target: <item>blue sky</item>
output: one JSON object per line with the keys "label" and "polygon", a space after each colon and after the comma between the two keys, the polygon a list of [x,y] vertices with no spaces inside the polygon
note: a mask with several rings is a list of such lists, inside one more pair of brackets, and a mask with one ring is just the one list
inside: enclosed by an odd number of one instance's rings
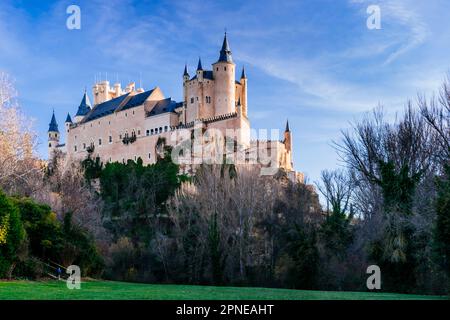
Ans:
{"label": "blue sky", "polygon": [[[205,68],[217,60],[225,27],[228,33],[233,58],[239,69],[245,64],[248,81],[249,116],[253,128],[283,128],[287,117],[293,132],[295,166],[297,170],[305,172],[311,181],[317,180],[322,169],[340,166],[330,141],[339,139],[341,129],[348,128],[350,122],[381,103],[391,116],[403,108],[408,98],[414,99],[418,93],[432,94],[439,86],[450,67],[450,2],[445,0],[427,1],[402,0],[392,1],[337,0],[253,1],[143,1],[120,0],[98,1],[24,1],[1,0],[0,5],[0,70],[6,71],[15,79],[24,113],[35,119],[34,124],[41,137],[39,153],[46,158],[46,132],[53,107],[61,128],[67,113],[75,114],[85,87],[90,91],[95,75],[101,73],[113,82],[117,76],[124,86],[130,79],[139,83],[140,76],[145,90],[158,85],[167,96],[180,100],[182,96],[182,73],[185,61],[193,72],[200,55]],[[81,30],[67,30],[66,25],[66,7],[75,3],[81,7]],[[373,4],[379,5],[381,10],[381,30],[370,30],[366,27],[367,7]]]}

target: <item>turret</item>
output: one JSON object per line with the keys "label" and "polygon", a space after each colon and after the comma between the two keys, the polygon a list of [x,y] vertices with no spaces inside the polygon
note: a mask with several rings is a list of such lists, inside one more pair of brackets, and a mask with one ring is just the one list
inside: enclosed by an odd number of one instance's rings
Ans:
{"label": "turret", "polygon": [[242,86],[241,102],[242,106],[242,113],[245,117],[249,117],[247,115],[247,78],[246,76],[244,67],[243,66],[240,81],[240,82]]}
{"label": "turret", "polygon": [[226,33],[225,34],[218,61],[213,64],[213,74],[215,82],[214,95],[215,115],[219,115],[231,113],[236,111],[235,92],[235,65],[232,60],[231,52]]}
{"label": "turret", "polygon": [[69,113],[68,113],[66,118],[65,123],[66,132],[69,132],[70,126],[73,123]]}
{"label": "turret", "polygon": [[110,99],[110,92],[111,90],[109,81],[105,80],[95,84],[93,87],[93,91],[94,105],[96,105],[106,101]]}
{"label": "turret", "polygon": [[59,144],[60,134],[58,128],[58,124],[57,124],[54,111],[53,112],[50,124],[49,122],[48,137],[48,158],[50,159],[53,157],[54,151]]}
{"label": "turret", "polygon": [[183,76],[183,81],[186,82],[190,79],[190,76],[187,69],[187,64],[185,64],[185,66]]}
{"label": "turret", "polygon": [[201,58],[199,56],[198,64],[196,72],[197,78],[199,82],[203,81],[203,70],[201,62]]}
{"label": "turret", "polygon": [[292,151],[292,138],[288,120],[287,119],[286,126],[284,134],[284,141],[283,141],[285,145],[287,151]]}
{"label": "turret", "polygon": [[189,72],[188,74],[187,64],[185,64],[185,66],[183,76],[183,108],[182,115],[180,120],[182,123],[186,123],[186,111],[188,99],[187,94],[188,89],[187,86],[187,82],[189,81],[190,77]]}
{"label": "turret", "polygon": [[91,104],[88,96],[86,90],[85,91],[82,100],[79,106],[76,114],[74,118],[75,122],[75,123],[79,123],[87,114],[91,109]]}

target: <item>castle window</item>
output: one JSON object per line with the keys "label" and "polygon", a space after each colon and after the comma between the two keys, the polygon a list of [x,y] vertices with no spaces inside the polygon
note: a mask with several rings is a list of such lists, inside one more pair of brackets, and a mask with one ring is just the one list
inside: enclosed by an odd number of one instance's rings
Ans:
{"label": "castle window", "polygon": [[110,162],[112,162],[112,158],[110,156],[109,161]]}
{"label": "castle window", "polygon": [[194,99],[195,98],[191,97],[191,104],[194,103]]}
{"label": "castle window", "polygon": [[102,143],[102,141],[103,140],[99,139],[99,145],[103,144]]}
{"label": "castle window", "polygon": [[74,146],[74,150],[76,153],[77,150],[77,146]]}
{"label": "castle window", "polygon": [[226,67],[224,67],[224,71],[226,71]]}
{"label": "castle window", "polygon": [[216,70],[217,71],[220,69],[217,67]]}
{"label": "castle window", "polygon": [[49,143],[49,147],[51,147],[51,143]]}
{"label": "castle window", "polygon": [[148,158],[151,159],[151,153],[148,153]]}
{"label": "castle window", "polygon": [[154,133],[154,131],[155,130],[151,129],[151,135],[155,134]]}
{"label": "castle window", "polygon": [[132,112],[133,116],[135,113],[134,109]]}
{"label": "castle window", "polygon": [[164,129],[165,132],[169,131],[168,130],[168,126],[165,126]]}
{"label": "castle window", "polygon": [[149,136],[149,130],[147,128],[146,132],[146,136]]}
{"label": "castle window", "polygon": [[125,113],[125,117],[127,117],[127,113]]}
{"label": "castle window", "polygon": [[159,133],[162,133],[162,127],[159,128]]}
{"label": "castle window", "polygon": [[83,150],[86,149],[86,145],[87,144],[83,143]]}
{"label": "castle window", "polygon": [[109,143],[112,143],[112,136],[109,136]]}
{"label": "castle window", "polygon": [[139,129],[137,134],[140,135],[141,133],[140,129]]}
{"label": "castle window", "polygon": [[199,100],[197,95],[196,100],[198,101]]}

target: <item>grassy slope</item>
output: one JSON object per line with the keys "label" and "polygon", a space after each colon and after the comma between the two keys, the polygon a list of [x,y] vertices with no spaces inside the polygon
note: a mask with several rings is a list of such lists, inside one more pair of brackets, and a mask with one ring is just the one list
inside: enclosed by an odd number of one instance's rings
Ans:
{"label": "grassy slope", "polygon": [[313,300],[342,299],[385,299],[389,300],[412,299],[446,299],[446,297],[397,294],[387,293],[357,292],[309,291],[281,289],[257,288],[218,287],[204,286],[170,285],[158,285],[103,281],[96,281],[82,282],[80,290],[68,290],[64,281],[33,282],[29,281],[12,281],[10,282],[0,282],[0,299],[98,299],[110,300],[115,299],[152,299],[156,300],[175,299],[196,299],[221,300],[230,299],[234,300],[245,299],[253,299],[257,300],[268,299],[288,300],[295,299]]}

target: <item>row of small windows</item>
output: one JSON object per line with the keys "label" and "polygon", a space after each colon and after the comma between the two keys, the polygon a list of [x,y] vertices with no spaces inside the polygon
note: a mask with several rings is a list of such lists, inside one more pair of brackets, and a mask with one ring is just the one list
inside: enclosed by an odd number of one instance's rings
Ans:
{"label": "row of small windows", "polygon": [[[164,132],[168,132],[168,126],[164,126],[164,129],[161,127],[149,130],[146,130],[146,134],[147,136],[156,134]],[[118,139],[122,140],[122,136],[128,138],[130,134],[126,133],[124,135],[120,134]],[[113,141],[111,134],[108,138],[108,142],[111,144]],[[100,137],[98,140],[98,146],[102,145],[102,140]],[[86,143],[83,143],[83,150],[86,150],[87,146],[86,147]],[[133,130],[131,134],[132,136],[136,136],[136,132]],[[140,129],[138,129],[137,134],[140,135],[141,133]],[[74,146],[74,150],[76,153],[77,149],[77,146]],[[94,146],[94,142],[91,142],[90,146]],[[51,147],[51,145],[48,146]]]}
{"label": "row of small windows", "polygon": [[[225,67],[224,65],[224,71],[228,70],[227,69],[226,65]],[[216,71],[219,71],[219,67],[216,67]],[[232,67],[231,70],[232,71],[233,71]]]}
{"label": "row of small windows", "polygon": [[[159,128],[152,129],[148,130],[147,128],[146,133],[147,136],[152,135],[158,134],[163,132],[163,127],[159,127]],[[164,132],[167,132],[168,130],[168,126],[164,126]]]}
{"label": "row of small windows", "polygon": [[[206,103],[211,103],[211,98],[210,96],[207,96],[205,97]],[[191,97],[190,102],[192,105],[194,102],[194,97]],[[196,99],[197,102],[199,100],[197,96]]]}

